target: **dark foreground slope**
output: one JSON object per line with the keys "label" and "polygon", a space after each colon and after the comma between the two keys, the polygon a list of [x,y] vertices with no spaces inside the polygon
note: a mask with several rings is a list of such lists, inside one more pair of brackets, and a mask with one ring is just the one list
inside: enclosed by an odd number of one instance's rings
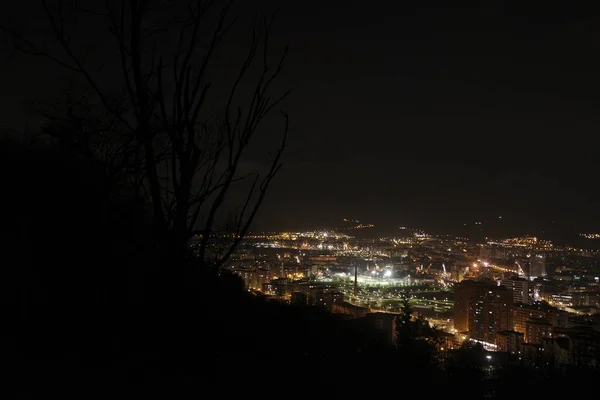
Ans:
{"label": "dark foreground slope", "polygon": [[[182,267],[157,261],[142,207],[122,198],[108,198],[101,165],[45,148],[32,148],[17,142],[3,142],[0,151],[0,172],[4,189],[1,231],[2,249],[0,291],[3,322],[0,338],[4,371],[2,392],[7,398],[57,395],[76,398],[103,398],[126,395],[136,398],[228,397],[234,395],[271,398],[297,398],[301,396],[348,398],[379,396],[437,398],[444,396],[479,399],[495,393],[496,398],[516,398],[535,394],[575,390],[572,381],[554,380],[528,370],[506,370],[492,379],[487,379],[476,358],[443,366],[430,347],[408,345],[399,350],[391,348],[374,330],[356,321],[347,321],[313,307],[286,305],[248,294],[239,279],[224,272],[201,269],[191,260],[185,280],[172,273]],[[582,376],[587,385],[594,381]]]}

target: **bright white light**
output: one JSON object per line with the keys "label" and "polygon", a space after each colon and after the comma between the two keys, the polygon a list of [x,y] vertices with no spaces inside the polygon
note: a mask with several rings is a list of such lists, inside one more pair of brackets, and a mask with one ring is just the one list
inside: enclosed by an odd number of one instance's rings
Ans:
{"label": "bright white light", "polygon": [[387,277],[391,277],[392,273],[392,271],[391,270],[387,270],[384,272],[384,276]]}

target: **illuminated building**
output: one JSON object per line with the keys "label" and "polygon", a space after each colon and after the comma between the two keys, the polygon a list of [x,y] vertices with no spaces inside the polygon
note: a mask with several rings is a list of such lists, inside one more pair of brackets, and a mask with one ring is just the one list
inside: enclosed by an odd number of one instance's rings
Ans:
{"label": "illuminated building", "polygon": [[454,327],[458,332],[465,333],[472,339],[494,344],[496,340],[496,333],[501,331],[510,330],[512,326],[512,316],[511,309],[513,302],[513,292],[504,286],[498,286],[490,282],[482,281],[464,280],[455,287],[454,298]]}
{"label": "illuminated building", "polygon": [[291,295],[291,289],[290,280],[286,278],[281,278],[277,279],[273,279],[270,283],[263,284],[263,291],[264,293],[276,295],[278,297],[283,297],[287,295]]}
{"label": "illuminated building", "polygon": [[522,346],[524,342],[524,333],[518,332],[511,330],[497,332],[496,338],[496,343],[498,347],[498,351],[505,352],[513,354],[520,354],[522,350]]}
{"label": "illuminated building", "polygon": [[531,302],[533,295],[533,284],[529,281],[525,279],[503,279],[500,284],[512,290],[513,296],[513,303],[527,303]]}
{"label": "illuminated building", "polygon": [[233,272],[242,278],[245,284],[246,288],[250,289],[261,290],[266,283],[270,282],[271,278],[272,278],[269,270],[264,269],[260,268],[249,270],[240,268],[238,269],[233,269]]}
{"label": "illuminated building", "polygon": [[566,308],[586,306],[596,306],[598,303],[598,296],[596,293],[582,292],[573,292],[569,293],[554,294],[550,295],[548,300],[551,305],[562,308]]}
{"label": "illuminated building", "polygon": [[531,280],[540,277],[544,277],[547,275],[546,268],[546,256],[543,254],[535,254],[530,257],[529,262],[529,276]]}
{"label": "illuminated building", "polygon": [[543,339],[552,337],[552,327],[550,323],[546,319],[542,318],[531,318],[526,321],[526,326],[524,339],[526,343],[534,344],[538,345],[543,344]]}
{"label": "illuminated building", "polygon": [[[540,306],[536,305],[528,305],[520,303],[513,306],[512,310],[513,328],[514,330],[523,334],[526,334],[527,322],[531,319],[546,319],[548,315],[547,310]],[[524,340],[527,341],[527,338]]]}
{"label": "illuminated building", "polygon": [[332,313],[334,304],[340,304],[344,302],[344,297],[343,293],[333,289],[323,289],[317,293],[316,300],[316,305],[323,307]]}

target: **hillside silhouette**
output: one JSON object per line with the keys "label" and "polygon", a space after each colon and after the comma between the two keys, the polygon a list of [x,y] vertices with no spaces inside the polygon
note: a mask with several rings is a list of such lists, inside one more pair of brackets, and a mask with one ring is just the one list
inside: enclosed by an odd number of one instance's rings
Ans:
{"label": "hillside silhouette", "polygon": [[170,270],[181,270],[157,256],[148,228],[149,223],[144,204],[134,204],[124,195],[109,199],[102,165],[98,161],[77,157],[50,144],[5,138],[1,144],[2,180],[9,195],[4,198],[2,236],[5,251],[2,272],[2,301],[7,329],[2,332],[9,356],[3,359],[6,366],[17,365],[12,381],[24,392],[44,392],[50,387],[75,390],[84,386],[86,393],[118,387],[155,394],[158,388],[189,390],[198,384],[213,386],[224,393],[242,391],[266,379],[281,390],[292,380],[320,381],[321,376],[342,377],[349,362],[359,362],[365,343],[360,327],[353,327],[320,309],[309,307],[293,307],[249,295],[238,278],[214,269],[201,269],[190,259],[185,279]]}
{"label": "hillside silhouette", "polygon": [[[503,381],[523,385],[519,395],[555,390],[547,384],[550,375],[527,369],[505,368],[494,377],[485,377],[483,348],[469,348],[456,353],[452,359],[442,360],[432,347],[410,335],[398,346],[389,344],[381,333],[363,320],[345,320],[316,307],[285,304],[248,293],[238,277],[188,259],[183,276],[169,272],[183,270],[158,256],[148,231],[149,222],[144,204],[137,204],[125,193],[108,197],[102,164],[96,160],[77,157],[50,144],[4,138],[0,148],[2,179],[5,189],[2,230],[3,254],[1,299],[4,313],[3,363],[9,373],[5,379],[17,393],[35,395],[53,393],[91,398],[118,393],[154,398],[212,393],[216,396],[241,395],[263,392],[268,398],[285,392],[291,396],[312,395],[354,398],[369,395],[395,395],[403,390],[422,392],[424,399],[453,394],[469,399],[483,398],[486,393],[494,398],[520,398]],[[561,390],[568,390],[572,381],[561,375]],[[584,381],[588,375],[578,374],[577,381]]]}

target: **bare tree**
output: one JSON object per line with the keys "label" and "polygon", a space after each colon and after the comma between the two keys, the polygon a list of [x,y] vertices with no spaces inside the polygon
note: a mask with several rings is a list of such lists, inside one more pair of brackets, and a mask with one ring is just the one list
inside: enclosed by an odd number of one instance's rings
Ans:
{"label": "bare tree", "polygon": [[[110,161],[110,172],[115,178],[126,176],[135,192],[146,196],[151,209],[155,241],[167,256],[181,260],[185,256],[188,239],[196,227],[201,232],[197,255],[206,263],[219,221],[218,217],[233,186],[245,180],[249,188],[239,207],[228,248],[212,263],[218,267],[229,258],[249,229],[272,181],[281,167],[280,159],[286,143],[288,119],[285,113],[281,139],[263,172],[242,173],[240,166],[250,143],[266,118],[288,95],[289,90],[271,98],[272,84],[281,72],[287,50],[271,65],[268,47],[272,20],[256,19],[251,35],[248,51],[226,94],[212,88],[209,73],[217,51],[233,25],[231,1],[213,0],[174,1],[132,0],[93,2],[86,6],[83,1],[41,0],[55,46],[50,48],[9,28],[2,28],[21,52],[46,58],[80,78],[86,84],[88,99],[100,116],[92,129],[85,130],[83,124],[91,118],[69,104],[68,113],[59,116],[75,124],[79,134],[85,133],[85,146]],[[121,86],[116,94],[104,88],[103,82],[109,81],[98,60],[91,60],[87,52],[77,50],[78,31],[83,19],[93,19],[107,30],[103,42],[109,42],[118,55]],[[240,105],[240,87],[252,78],[252,94]],[[210,96],[216,93],[222,98],[218,112],[213,112]],[[46,116],[58,118],[55,113]]]}

